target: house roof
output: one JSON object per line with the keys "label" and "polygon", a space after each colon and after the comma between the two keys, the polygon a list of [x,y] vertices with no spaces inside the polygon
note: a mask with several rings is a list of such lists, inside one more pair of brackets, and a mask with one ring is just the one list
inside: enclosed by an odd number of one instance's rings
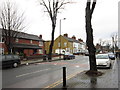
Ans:
{"label": "house roof", "polygon": [[[29,34],[22,32],[18,32],[17,38],[20,38],[33,40],[44,41],[44,40],[39,38],[37,35]],[[2,29],[0,29],[0,35],[2,35],[2,32],[4,34]],[[13,32],[17,32],[18,31],[14,31],[10,30]]]}
{"label": "house roof", "polygon": [[64,38],[71,42],[81,43],[79,41],[65,36],[63,36]]}
{"label": "house roof", "polygon": [[41,49],[41,47],[37,45],[24,44],[20,44],[17,43],[13,44],[13,47],[19,48],[32,49]]}

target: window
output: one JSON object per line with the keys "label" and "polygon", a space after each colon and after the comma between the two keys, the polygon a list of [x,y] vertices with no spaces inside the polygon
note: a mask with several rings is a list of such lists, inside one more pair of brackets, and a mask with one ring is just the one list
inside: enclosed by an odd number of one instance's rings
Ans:
{"label": "window", "polygon": [[39,44],[39,46],[43,46],[43,42],[40,41]]}
{"label": "window", "polygon": [[68,46],[67,45],[66,41],[64,44],[64,47]]}
{"label": "window", "polygon": [[70,52],[70,48],[66,48],[66,52]]}
{"label": "window", "polygon": [[16,42],[20,41],[18,40],[20,39],[16,38]]}
{"label": "window", "polygon": [[32,44],[32,40],[30,40],[31,45]]}
{"label": "window", "polygon": [[39,54],[43,54],[43,50],[41,49],[39,49]]}
{"label": "window", "polygon": [[12,55],[6,55],[7,60],[8,59],[12,59]]}
{"label": "window", "polygon": [[58,43],[58,47],[60,47],[60,43]]}
{"label": "window", "polygon": [[5,60],[5,56],[3,54],[1,61],[3,60],[4,61]]}
{"label": "window", "polygon": [[19,56],[15,55],[14,56],[15,59],[19,59]]}

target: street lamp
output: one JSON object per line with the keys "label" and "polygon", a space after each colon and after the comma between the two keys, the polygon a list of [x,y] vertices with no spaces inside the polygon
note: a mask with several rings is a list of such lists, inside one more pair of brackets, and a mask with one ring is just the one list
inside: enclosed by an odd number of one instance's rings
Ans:
{"label": "street lamp", "polygon": [[64,19],[60,19],[60,40],[59,44],[60,42],[60,47],[59,52],[60,58],[61,60],[61,24],[62,20],[66,20],[66,18],[62,18]]}

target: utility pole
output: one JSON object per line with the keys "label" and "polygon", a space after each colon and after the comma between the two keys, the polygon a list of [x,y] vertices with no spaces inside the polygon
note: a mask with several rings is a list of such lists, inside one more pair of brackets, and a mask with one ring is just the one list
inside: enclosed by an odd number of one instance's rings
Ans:
{"label": "utility pole", "polygon": [[62,47],[61,43],[62,45],[61,40],[61,24],[62,20],[66,20],[66,18],[62,18],[64,19],[60,19],[60,42],[59,40],[60,47],[59,52],[60,58],[61,60],[61,45]]}

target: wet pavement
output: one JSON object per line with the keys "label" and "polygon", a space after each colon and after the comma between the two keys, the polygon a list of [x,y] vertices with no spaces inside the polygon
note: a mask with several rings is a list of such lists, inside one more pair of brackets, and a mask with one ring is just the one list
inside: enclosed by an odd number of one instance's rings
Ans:
{"label": "wet pavement", "polygon": [[[38,59],[32,59],[30,60],[21,60],[21,65],[31,64],[35,63],[44,62],[48,62],[48,60]],[[60,59],[60,57],[53,57],[52,60],[53,61],[61,60]],[[61,57],[62,59],[63,57],[64,56]]]}
{"label": "wet pavement", "polygon": [[[76,88],[104,88],[108,89],[106,88],[118,89],[118,65],[117,61],[119,60],[116,60],[114,64],[112,69],[97,69],[105,74],[101,75],[103,76],[93,77],[88,76],[84,73],[86,72],[84,71],[75,75],[71,78],[67,80],[67,89]],[[62,82],[61,84],[58,85],[53,88],[62,88],[63,86]],[[120,84],[120,79],[119,81],[119,86]]]}

